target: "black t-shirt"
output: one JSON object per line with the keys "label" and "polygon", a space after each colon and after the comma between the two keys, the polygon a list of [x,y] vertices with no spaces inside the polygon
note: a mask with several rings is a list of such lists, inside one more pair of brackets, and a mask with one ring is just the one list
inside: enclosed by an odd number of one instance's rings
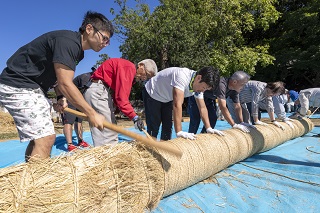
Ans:
{"label": "black t-shirt", "polygon": [[76,85],[79,90],[81,90],[86,86],[90,79],[93,72],[89,72],[87,73],[86,73],[79,75],[73,79],[73,83]]}
{"label": "black t-shirt", "polygon": [[45,93],[57,80],[54,68],[54,63],[59,63],[67,66],[74,71],[76,66],[84,57],[84,51],[82,50],[81,39],[81,33],[65,30],[60,30],[58,31],[53,31],[42,35],[17,50],[7,61],[7,66],[0,75],[0,83],[19,88],[41,88]]}
{"label": "black t-shirt", "polygon": [[[82,94],[83,92],[86,87],[85,87],[90,80],[91,78],[91,76],[93,72],[87,72],[89,73],[84,73],[80,75],[79,75],[73,79],[73,82],[78,89],[79,89]],[[68,101],[68,107],[74,109],[76,108]]]}
{"label": "black t-shirt", "polygon": [[211,99],[217,99],[215,98],[225,99],[228,97],[230,97],[234,103],[239,103],[239,94],[237,91],[228,89],[228,83],[230,79],[231,78],[224,77],[220,77],[220,79],[219,86],[214,90],[206,90],[204,93],[204,97]]}

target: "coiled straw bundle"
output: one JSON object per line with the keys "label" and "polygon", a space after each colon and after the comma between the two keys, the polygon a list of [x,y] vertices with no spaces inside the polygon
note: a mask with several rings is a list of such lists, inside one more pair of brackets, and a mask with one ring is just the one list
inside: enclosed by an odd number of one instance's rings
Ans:
{"label": "coiled straw bundle", "polygon": [[191,141],[179,138],[163,143],[167,143],[178,148],[183,151],[183,157],[179,159],[161,150],[150,149],[136,143],[121,143],[111,148],[101,147],[80,151],[70,155],[40,161],[36,160],[26,164],[22,164],[6,168],[0,170],[0,212],[143,212],[146,208],[151,209],[157,205],[161,198],[176,192],[205,179],[229,166],[254,154],[268,150],[289,140],[307,134],[313,127],[312,122],[308,119],[294,121],[294,130],[284,124],[286,128],[284,131],[272,125],[264,126],[257,126],[257,130],[253,130],[249,133],[245,133],[232,129],[224,131],[226,136],[221,136],[206,134],[199,134],[196,141]]}

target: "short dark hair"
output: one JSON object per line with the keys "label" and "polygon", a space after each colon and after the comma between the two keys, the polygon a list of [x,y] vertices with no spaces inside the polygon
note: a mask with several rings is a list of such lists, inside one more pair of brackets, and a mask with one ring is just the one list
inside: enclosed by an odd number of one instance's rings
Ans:
{"label": "short dark hair", "polygon": [[112,37],[114,32],[114,28],[111,22],[105,16],[100,13],[89,11],[85,14],[81,27],[80,26],[79,31],[82,35],[84,33],[87,25],[90,24],[92,25],[99,30],[104,31],[106,31],[110,33],[110,37]]}
{"label": "short dark hair", "polygon": [[90,71],[91,75],[96,71],[96,68],[95,67],[91,67],[91,73]]}
{"label": "short dark hair", "polygon": [[218,69],[211,66],[207,66],[209,67],[204,67],[199,70],[196,74],[197,75],[202,75],[200,83],[203,82],[204,82],[210,86],[214,91],[219,84],[220,78],[220,71]]}
{"label": "short dark hair", "polygon": [[285,84],[283,82],[279,81],[275,82],[268,82],[266,86],[266,88],[269,88],[272,92],[273,93],[275,94],[276,93],[284,94],[285,92]]}

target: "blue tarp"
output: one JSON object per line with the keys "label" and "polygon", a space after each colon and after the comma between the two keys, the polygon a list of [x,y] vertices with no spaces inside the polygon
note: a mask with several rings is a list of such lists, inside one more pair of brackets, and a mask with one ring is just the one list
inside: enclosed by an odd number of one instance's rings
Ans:
{"label": "blue tarp", "polygon": [[[204,181],[194,185],[174,194],[162,199],[157,208],[151,213],[176,212],[186,213],[215,212],[320,212],[320,138],[312,137],[320,132],[320,127],[315,127],[311,132],[306,135],[287,142],[273,149],[263,153],[257,154],[245,160],[233,165]],[[24,152],[28,143],[21,143],[17,140],[12,140],[0,143],[0,168],[10,166],[24,161]],[[65,139],[63,135],[57,135],[57,139],[52,151],[52,155],[57,155],[67,151]],[[230,125],[223,121],[217,121],[216,129],[222,130],[230,128]],[[90,132],[84,132],[84,139],[92,144]],[[188,126],[188,122],[183,122],[183,130],[187,132]],[[119,134],[120,141],[126,141],[130,139]],[[141,133],[132,128],[128,129],[137,133]],[[263,117],[267,117],[264,113]]]}

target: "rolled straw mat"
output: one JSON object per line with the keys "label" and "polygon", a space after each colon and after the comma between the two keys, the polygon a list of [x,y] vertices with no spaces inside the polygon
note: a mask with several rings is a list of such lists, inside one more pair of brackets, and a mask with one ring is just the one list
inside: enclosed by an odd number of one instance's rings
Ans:
{"label": "rolled straw mat", "polygon": [[93,148],[89,150],[82,150],[70,155],[65,155],[41,161],[34,159],[30,162],[6,168],[0,170],[0,212],[141,212],[156,207],[160,199],[205,179],[229,166],[254,154],[271,149],[289,140],[303,135],[312,130],[313,124],[309,119],[293,120],[294,129],[283,123],[286,129],[282,130],[274,125],[260,126],[248,133],[244,133],[239,130],[231,129],[224,131],[225,136],[221,136],[209,134],[199,134],[194,141],[179,138],[164,142],[183,151],[183,155],[181,159],[164,151],[145,147],[138,142],[126,143],[121,143],[111,148],[106,146]]}

